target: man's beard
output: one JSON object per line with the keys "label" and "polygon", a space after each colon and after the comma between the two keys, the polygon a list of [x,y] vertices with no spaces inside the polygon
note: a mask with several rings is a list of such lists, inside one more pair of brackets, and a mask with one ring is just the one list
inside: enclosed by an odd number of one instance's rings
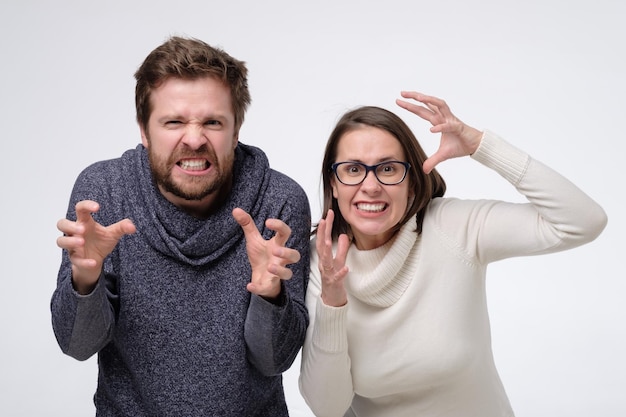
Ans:
{"label": "man's beard", "polygon": [[[172,194],[177,197],[191,201],[198,201],[216,192],[219,192],[229,186],[232,176],[232,169],[234,161],[234,153],[230,154],[227,158],[220,162],[216,156],[212,148],[204,146],[195,151],[176,152],[167,159],[160,158],[156,155],[148,147],[148,154],[153,178],[155,182],[163,192],[167,192]],[[176,161],[182,158],[205,158],[212,163],[213,176],[210,178],[189,176],[184,184],[173,181],[171,173]]]}

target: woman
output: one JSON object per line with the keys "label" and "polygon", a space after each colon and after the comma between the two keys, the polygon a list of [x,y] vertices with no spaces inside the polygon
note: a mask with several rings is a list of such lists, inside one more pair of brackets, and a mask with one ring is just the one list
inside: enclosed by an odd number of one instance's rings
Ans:
{"label": "woman", "polygon": [[[429,159],[406,124],[395,114],[377,107],[361,107],[344,115],[330,136],[323,161],[324,217],[318,224],[313,241],[311,273],[306,300],[311,318],[303,351],[299,390],[316,416],[457,416],[470,417],[510,416],[514,415],[493,362],[485,288],[487,264],[509,257],[543,254],[572,248],[594,240],[605,227],[607,219],[604,210],[568,180],[489,131],[481,132],[456,118],[442,99],[405,91],[397,104],[432,124],[431,132],[441,134],[439,150]],[[443,198],[446,184],[434,168],[439,162],[467,155],[500,174],[528,199],[528,203],[518,204],[496,201]]]}

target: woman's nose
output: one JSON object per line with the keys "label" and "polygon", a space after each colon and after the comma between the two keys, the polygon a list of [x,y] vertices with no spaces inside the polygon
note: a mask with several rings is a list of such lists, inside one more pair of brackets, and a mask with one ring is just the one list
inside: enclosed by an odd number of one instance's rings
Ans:
{"label": "woman's nose", "polygon": [[374,171],[369,171],[366,175],[362,183],[361,184],[361,188],[367,191],[376,191],[380,189],[381,185],[377,178],[376,177]]}

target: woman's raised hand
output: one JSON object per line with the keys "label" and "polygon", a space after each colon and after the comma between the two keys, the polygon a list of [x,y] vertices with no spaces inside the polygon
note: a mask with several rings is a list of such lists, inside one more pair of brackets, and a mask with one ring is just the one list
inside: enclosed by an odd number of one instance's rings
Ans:
{"label": "woman's raised hand", "polygon": [[411,99],[424,105],[422,105],[400,99],[396,100],[397,105],[415,114],[421,118],[431,123],[430,132],[435,133],[441,133],[440,145],[437,151],[424,162],[423,169],[425,173],[430,173],[439,163],[449,159],[473,154],[480,144],[482,137],[482,132],[464,123],[453,114],[444,100],[416,92],[402,91],[401,96],[406,99]]}

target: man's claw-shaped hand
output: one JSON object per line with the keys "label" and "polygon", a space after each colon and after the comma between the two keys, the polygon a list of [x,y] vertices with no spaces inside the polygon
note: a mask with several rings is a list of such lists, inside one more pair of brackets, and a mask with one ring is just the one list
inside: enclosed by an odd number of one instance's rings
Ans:
{"label": "man's claw-shaped hand", "polygon": [[104,259],[112,252],[123,235],[135,233],[136,228],[130,219],[125,219],[106,227],[98,223],[93,219],[92,214],[99,210],[98,202],[86,200],[76,203],[76,212],[77,220],[73,221],[66,219],[62,219],[57,222],[57,228],[64,234],[57,239],[57,245],[61,248],[67,250],[72,264],[72,277],[75,288],[80,294],[87,294],[93,289],[100,275]]}
{"label": "man's claw-shaped hand", "polygon": [[252,270],[251,282],[246,287],[252,293],[271,300],[278,298],[281,290],[281,280],[289,280],[292,276],[292,271],[286,265],[297,263],[300,259],[300,254],[297,250],[285,247],[286,243],[291,234],[291,229],[283,221],[276,219],[268,219],[264,225],[277,233],[270,239],[264,240],[249,214],[240,208],[235,208],[232,213],[234,218],[242,228],[246,239],[246,247]]}
{"label": "man's claw-shaped hand", "polygon": [[430,131],[434,133],[442,133],[438,150],[423,163],[423,171],[428,174],[434,169],[436,165],[448,159],[470,155],[474,153],[478,147],[482,138],[482,132],[464,123],[453,114],[445,101],[436,97],[429,96],[416,92],[402,91],[401,96],[405,98],[414,100],[425,105],[425,106],[402,100],[396,100],[397,105],[413,113],[432,124]]}

